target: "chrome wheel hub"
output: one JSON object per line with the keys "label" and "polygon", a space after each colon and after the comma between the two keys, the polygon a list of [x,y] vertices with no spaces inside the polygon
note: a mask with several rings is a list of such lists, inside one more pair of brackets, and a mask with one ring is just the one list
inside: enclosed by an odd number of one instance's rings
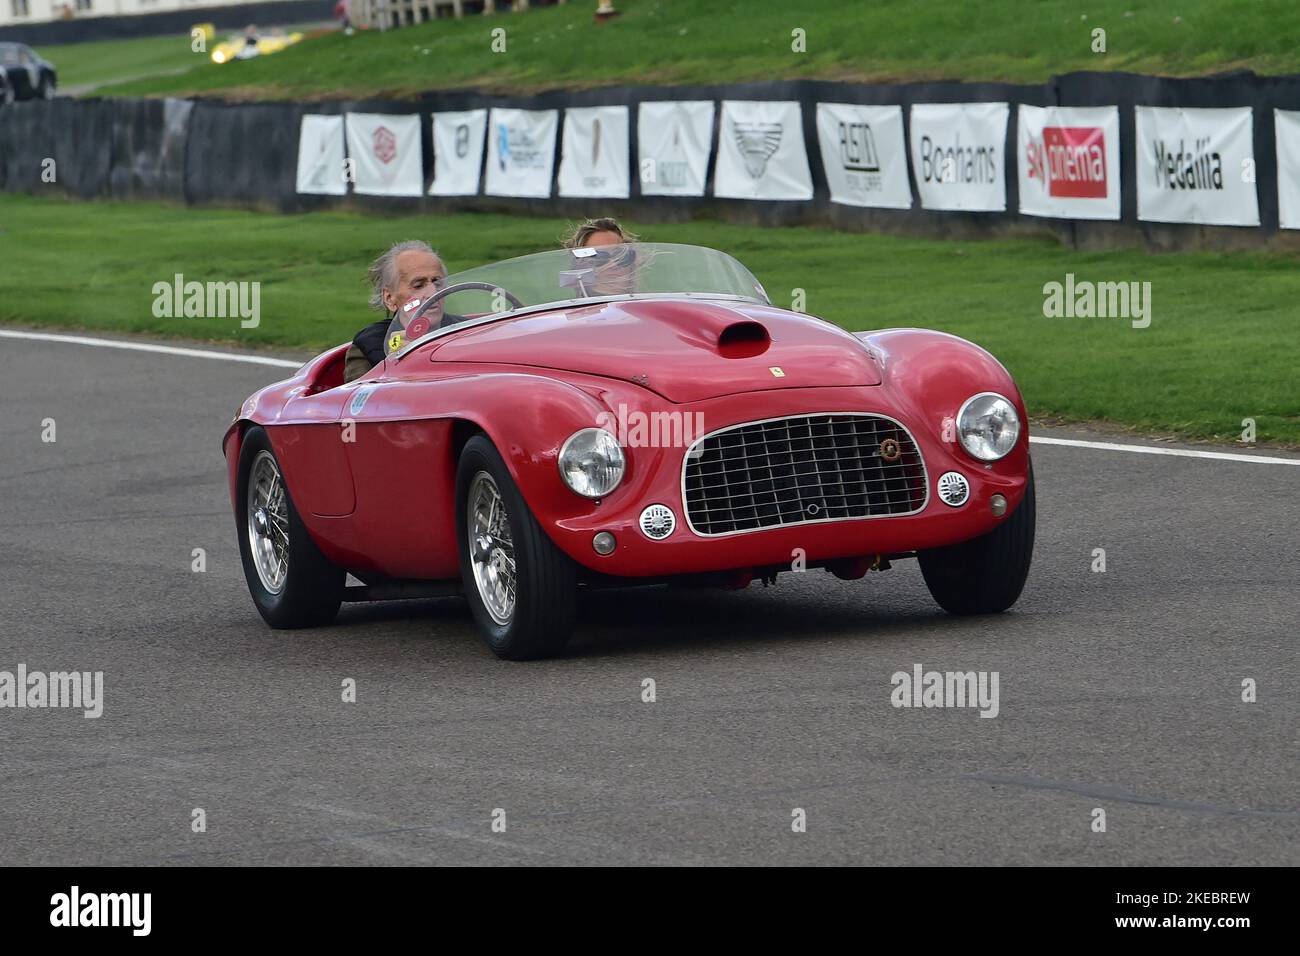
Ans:
{"label": "chrome wheel hub", "polygon": [[467,526],[471,569],[481,601],[496,624],[503,626],[509,624],[513,614],[516,597],[516,569],[512,538],[503,499],[493,478],[487,472],[479,471],[469,485],[467,508],[468,517]]}
{"label": "chrome wheel hub", "polygon": [[250,470],[247,495],[247,526],[251,558],[261,583],[267,592],[277,595],[283,588],[287,579],[289,556],[289,535],[288,502],[280,471],[274,457],[266,450],[258,454]]}

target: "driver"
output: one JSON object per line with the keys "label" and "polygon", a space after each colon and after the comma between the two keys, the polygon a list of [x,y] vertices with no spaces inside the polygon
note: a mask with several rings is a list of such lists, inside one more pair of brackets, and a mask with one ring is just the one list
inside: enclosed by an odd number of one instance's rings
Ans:
{"label": "driver", "polygon": [[[366,275],[372,289],[369,305],[386,316],[358,332],[346,354],[344,381],[350,382],[364,375],[385,358],[384,343],[392,320],[407,303],[425,298],[444,287],[447,271],[441,259],[427,243],[419,240],[409,240],[394,244],[371,264]],[[437,326],[442,318],[442,303],[438,302],[425,313],[432,325]]]}

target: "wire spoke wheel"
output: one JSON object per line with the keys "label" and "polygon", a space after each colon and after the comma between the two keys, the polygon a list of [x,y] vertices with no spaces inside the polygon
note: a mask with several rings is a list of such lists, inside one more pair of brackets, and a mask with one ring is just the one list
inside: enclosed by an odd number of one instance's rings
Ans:
{"label": "wire spoke wheel", "polygon": [[479,596],[492,619],[499,625],[508,625],[513,617],[516,602],[517,574],[514,547],[504,501],[495,481],[486,471],[478,471],[471,481],[468,494],[468,520],[469,552],[473,574]]}
{"label": "wire spoke wheel", "polygon": [[279,594],[284,588],[289,568],[289,524],[288,503],[280,470],[273,456],[268,451],[261,451],[255,460],[250,471],[247,499],[247,526],[249,546],[254,566],[263,587],[271,594]]}

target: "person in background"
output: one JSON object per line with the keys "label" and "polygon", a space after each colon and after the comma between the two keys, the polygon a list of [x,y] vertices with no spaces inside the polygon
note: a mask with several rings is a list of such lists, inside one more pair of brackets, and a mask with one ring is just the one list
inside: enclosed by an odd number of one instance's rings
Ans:
{"label": "person in background", "polygon": [[[573,280],[574,286],[581,296],[594,296],[630,294],[636,292],[636,276],[637,256],[635,245],[639,237],[610,216],[586,220],[578,225],[562,240],[564,247],[572,250],[574,271],[590,274]],[[577,250],[594,250],[588,254]]]}

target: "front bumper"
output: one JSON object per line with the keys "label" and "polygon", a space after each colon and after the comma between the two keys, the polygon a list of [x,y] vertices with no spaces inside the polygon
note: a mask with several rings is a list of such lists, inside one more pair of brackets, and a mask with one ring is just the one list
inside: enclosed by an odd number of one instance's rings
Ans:
{"label": "front bumper", "polygon": [[[915,514],[810,522],[717,536],[702,536],[694,532],[686,519],[681,483],[687,441],[671,447],[628,447],[628,472],[617,491],[588,509],[544,524],[555,543],[580,565],[603,574],[619,577],[658,577],[789,565],[799,557],[809,564],[840,559],[911,552],[958,543],[987,533],[1014,512],[1024,493],[1028,472],[1027,429],[1010,455],[990,465],[972,459],[957,442],[943,442],[941,419],[915,409],[900,409],[880,386],[780,390],[731,396],[690,405],[671,406],[673,414],[697,416],[705,428],[693,437],[738,424],[765,419],[821,413],[865,412],[894,418],[910,432],[923,458],[930,492],[926,506]],[[653,503],[669,506],[677,517],[675,530],[663,540],[650,540],[638,527],[642,510]],[[939,477],[950,470],[960,472],[970,484],[970,495],[960,507],[947,506],[934,491]],[[599,532],[611,532],[618,542],[614,552],[603,557],[594,551],[591,539]],[[990,503],[995,494],[1006,498],[1005,514],[995,517]]]}

